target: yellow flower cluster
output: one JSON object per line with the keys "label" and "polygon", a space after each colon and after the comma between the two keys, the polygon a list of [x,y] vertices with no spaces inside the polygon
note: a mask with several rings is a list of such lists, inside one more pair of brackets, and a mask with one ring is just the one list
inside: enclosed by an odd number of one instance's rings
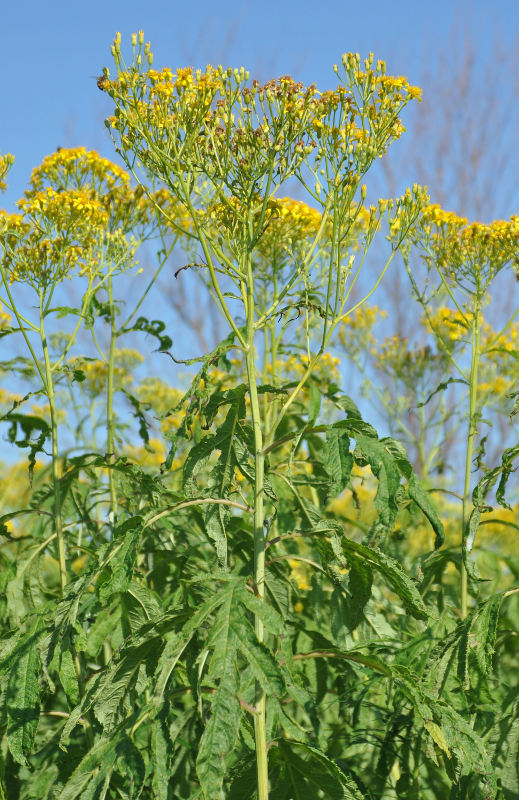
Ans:
{"label": "yellow flower cluster", "polygon": [[65,208],[71,211],[73,203],[71,198],[65,198],[63,203],[50,203],[46,211],[46,229],[31,223],[30,218],[20,215],[10,214],[0,211],[0,228],[3,232],[3,264],[10,281],[26,281],[34,286],[45,286],[69,276],[77,269],[82,274],[95,270],[97,264],[95,231],[75,207],[66,227],[52,233],[49,229],[58,218],[64,221]]}
{"label": "yellow flower cluster", "polygon": [[[126,445],[123,449],[121,454],[144,469],[149,469],[158,470],[161,464],[165,461],[167,453],[165,444],[162,440],[151,437],[147,445],[136,446]],[[172,470],[178,469],[182,463],[182,459],[175,459],[172,465]]]}
{"label": "yellow flower cluster", "polygon": [[158,217],[159,223],[165,220],[168,227],[173,228],[178,234],[179,230],[188,232],[193,229],[193,222],[191,217],[183,206],[179,203],[177,198],[164,188],[158,190],[151,195],[150,200],[151,205],[159,209]]}
{"label": "yellow flower cluster", "polygon": [[494,396],[502,396],[513,388],[514,384],[511,380],[499,375],[491,381],[483,381],[478,383],[478,392],[482,394],[486,394]]}
{"label": "yellow flower cluster", "polygon": [[149,377],[144,379],[136,389],[135,393],[140,402],[148,405],[155,413],[160,420],[161,429],[163,433],[178,429],[183,421],[184,415],[182,410],[163,416],[178,405],[184,393],[178,389],[170,387],[167,383],[156,377]]}
{"label": "yellow flower cluster", "polygon": [[44,224],[52,223],[57,229],[72,233],[77,226],[77,222],[82,228],[86,221],[89,226],[102,228],[106,226],[108,219],[108,215],[99,200],[94,194],[83,189],[56,191],[50,186],[40,191],[32,192],[26,197],[18,201],[18,206],[28,217],[42,219]]}
{"label": "yellow flower cluster", "polygon": [[12,407],[13,403],[17,402],[21,400],[21,395],[11,392],[0,387],[0,406],[3,406],[4,412],[8,410],[7,406]]}
{"label": "yellow flower cluster", "polygon": [[[287,197],[273,198],[268,199],[262,230],[258,242],[258,252],[267,257],[272,257],[281,253],[289,246],[296,247],[309,238],[314,238],[319,230],[321,224],[322,216],[320,212],[303,202]],[[206,219],[230,231],[231,235],[235,233],[237,226],[245,221],[249,212],[248,201],[242,202],[236,197],[231,197],[224,203],[218,203],[210,206],[199,216],[202,222]],[[258,219],[262,206],[262,199],[258,196],[256,205],[253,211],[253,218]]]}
{"label": "yellow flower cluster", "polygon": [[473,313],[469,311],[462,313],[456,309],[452,309],[442,306],[433,311],[423,320],[425,327],[439,339],[443,342],[444,346],[451,350],[456,346],[467,342],[467,337],[469,333],[473,318]]}
{"label": "yellow flower cluster", "polygon": [[468,224],[466,219],[441,209],[437,204],[424,209],[422,221],[421,244],[425,246],[427,263],[434,262],[446,275],[452,281],[465,281],[479,287],[488,285],[499,270],[511,263],[517,266],[519,262],[519,216],[513,216],[508,220],[497,220],[489,224],[475,222]]}
{"label": "yellow flower cluster", "polygon": [[0,329],[7,327],[9,324],[11,319],[11,315],[5,311],[4,311],[1,302],[0,305]]}
{"label": "yellow flower cluster", "polygon": [[[383,74],[378,77],[376,81],[379,87],[379,91],[385,94],[390,90],[398,90],[402,96],[406,95],[410,98],[421,102],[421,90],[419,87],[410,85],[407,79],[403,76],[394,77]],[[384,70],[385,68],[384,62],[379,62],[379,64],[384,64]]]}
{"label": "yellow flower cluster", "polygon": [[206,70],[151,68],[153,57],[148,45],[139,44],[130,67],[124,64],[120,50],[120,41],[117,37],[112,50],[119,73],[113,81],[106,72],[100,85],[115,101],[116,113],[107,120],[107,128],[119,135],[122,152],[135,154],[149,170],[166,180],[191,173],[207,177],[217,186],[234,187],[234,193],[243,198],[250,195],[250,187],[258,187],[270,172],[281,182],[299,170],[305,159],[315,152],[317,162],[329,159],[340,182],[350,183],[405,130],[397,117],[406,103],[419,97],[419,90],[402,77],[387,77],[382,61],[373,66],[373,56],[365,61],[365,70],[360,70],[360,58],[356,53],[343,56],[344,77],[334,91],[319,92],[314,85],[307,87],[286,75],[261,85],[256,81],[249,82],[249,75],[243,67],[236,69],[208,66]]}
{"label": "yellow flower cluster", "polygon": [[492,350],[497,349],[506,351],[510,353],[519,351],[519,324],[515,323],[509,327],[505,333],[496,338],[492,339],[492,343],[491,346]]}
{"label": "yellow flower cluster", "polygon": [[469,223],[467,219],[459,216],[452,212],[444,210],[437,204],[432,204],[423,209],[422,215],[425,223],[431,223],[437,226],[448,226],[453,229],[463,227]]}
{"label": "yellow flower cluster", "polygon": [[367,352],[369,347],[373,349],[376,339],[372,332],[372,328],[378,320],[387,317],[387,312],[375,305],[371,306],[365,302],[345,318],[338,332],[339,341],[347,352],[359,354]]}
{"label": "yellow flower cluster", "polygon": [[85,148],[60,149],[44,158],[43,162],[33,170],[29,188],[18,204],[23,215],[13,215],[0,212],[0,225],[4,233],[4,264],[11,281],[27,281],[35,287],[45,287],[78,271],[82,274],[95,272],[100,262],[102,247],[121,267],[131,263],[134,247],[125,237],[126,233],[137,233],[139,226],[147,225],[151,217],[152,203],[145,197],[141,187],[131,188],[128,174],[118,166]]}
{"label": "yellow flower cluster", "polygon": [[0,192],[3,192],[7,188],[6,177],[9,170],[14,162],[14,158],[11,154],[7,154],[3,155],[0,154]]}
{"label": "yellow flower cluster", "polygon": [[433,361],[438,359],[438,355],[433,353],[430,346],[426,346],[410,348],[408,339],[394,335],[387,338],[376,348],[372,350],[377,368],[402,380],[411,389],[416,388],[417,384],[430,370]]}
{"label": "yellow flower cluster", "polygon": [[[299,379],[303,376],[308,366],[309,361],[307,354],[297,355],[291,354],[283,358],[276,359],[275,372],[276,376],[284,380]],[[318,362],[312,374],[313,378],[326,383],[331,382],[337,382],[340,378],[340,359],[328,353],[323,353]],[[273,373],[272,365],[269,364],[267,370],[267,376]]]}
{"label": "yellow flower cluster", "polygon": [[[83,386],[94,396],[101,394],[106,388],[108,377],[108,363],[102,359],[87,360],[81,357],[71,358],[69,363],[72,368],[81,370],[85,376]],[[138,350],[122,348],[115,350],[114,378],[116,385],[127,384],[133,381],[132,371],[145,360],[143,356]]]}
{"label": "yellow flower cluster", "polygon": [[267,225],[271,227],[271,235],[275,236],[277,228],[286,233],[292,238],[299,239],[307,238],[316,234],[320,227],[322,216],[320,212],[303,202],[287,197],[282,198],[273,198],[269,200],[268,209]]}
{"label": "yellow flower cluster", "polygon": [[34,191],[39,191],[44,188],[45,184],[56,185],[71,184],[77,188],[87,185],[98,193],[104,193],[117,184],[129,183],[130,179],[127,172],[109,160],[100,156],[96,151],[88,151],[83,147],[75,148],[60,148],[53,153],[45,157],[40,165],[34,169],[31,175],[31,186]]}

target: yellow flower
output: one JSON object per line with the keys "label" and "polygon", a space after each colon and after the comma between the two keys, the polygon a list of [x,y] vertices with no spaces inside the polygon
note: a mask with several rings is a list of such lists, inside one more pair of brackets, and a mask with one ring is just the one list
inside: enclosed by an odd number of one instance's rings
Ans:
{"label": "yellow flower", "polygon": [[14,162],[14,157],[9,153],[4,155],[0,155],[0,192],[6,191],[7,184],[5,179],[9,170]]}
{"label": "yellow flower", "polygon": [[0,329],[8,327],[11,319],[11,315],[5,311],[3,309],[1,302],[0,303]]}
{"label": "yellow flower", "polygon": [[[83,384],[86,389],[94,396],[102,393],[106,388],[108,377],[108,363],[100,359],[86,359],[82,357],[75,357],[70,360],[71,367],[82,371],[85,376]],[[145,360],[141,353],[133,349],[122,348],[115,351],[114,366],[114,376],[116,385],[127,384],[133,380],[132,370]]]}

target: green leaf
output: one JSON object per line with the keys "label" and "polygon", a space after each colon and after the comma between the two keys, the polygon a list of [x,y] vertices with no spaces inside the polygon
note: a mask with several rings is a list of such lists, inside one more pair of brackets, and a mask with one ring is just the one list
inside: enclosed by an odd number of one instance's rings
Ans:
{"label": "green leaf", "polygon": [[124,388],[118,389],[126,396],[133,409],[133,415],[139,424],[138,432],[141,439],[145,446],[149,444],[149,435],[148,431],[150,427],[150,424],[145,416],[141,402],[137,398]]}
{"label": "green leaf", "polygon": [[132,633],[137,632],[140,626],[160,616],[163,612],[155,593],[135,580],[132,580],[126,592],[122,596],[122,601],[124,604],[124,610],[129,623]]}
{"label": "green leaf", "polygon": [[132,579],[137,556],[143,521],[140,515],[127,519],[116,528],[111,549],[107,552],[106,565],[97,583],[100,600],[105,603],[112,595],[126,592]]}
{"label": "green leaf", "polygon": [[437,386],[433,392],[429,394],[429,395],[424,402],[419,403],[416,407],[419,408],[423,407],[428,404],[433,397],[438,393],[446,390],[450,384],[455,383],[460,383],[468,386],[468,382],[464,379],[455,378],[451,377],[446,381],[442,382]]}
{"label": "green leaf", "polygon": [[[51,429],[47,422],[43,419],[34,415],[26,415],[19,413],[9,413],[2,418],[10,423],[7,435],[8,441],[21,448],[29,448],[29,478],[32,482],[37,453],[42,452],[46,441],[50,435]],[[19,427],[21,429],[22,437],[17,439]]]}
{"label": "green leaf", "polygon": [[66,640],[64,640],[64,646],[61,650],[59,656],[59,663],[58,672],[61,683],[69,701],[71,707],[76,706],[80,699],[78,682],[70,646]]}
{"label": "green leaf", "polygon": [[353,455],[356,463],[360,466],[369,465],[378,482],[377,490],[374,502],[379,518],[379,522],[385,534],[389,533],[392,529],[398,512],[397,496],[399,496],[401,476],[397,461],[394,457],[388,444],[384,441],[359,434],[355,435],[356,445]]}
{"label": "green leaf", "polygon": [[235,632],[236,614],[239,610],[233,601],[235,593],[234,586],[232,591],[227,593],[212,628],[208,644],[214,648],[209,664],[209,676],[213,675],[220,681],[212,700],[210,717],[202,735],[196,761],[196,768],[204,796],[210,800],[225,800],[223,790],[223,781],[226,769],[226,759],[233,750],[237,738],[240,719],[240,707],[237,695],[238,689],[238,673],[236,659],[238,640]]}
{"label": "green leaf", "polygon": [[419,507],[429,521],[435,533],[435,549],[439,548],[445,541],[445,534],[443,524],[433,503],[431,502],[429,494],[424,490],[417,477],[413,472],[406,476],[408,480],[408,492],[410,497]]}
{"label": "green leaf", "polygon": [[162,332],[167,328],[164,322],[160,320],[149,320],[143,316],[139,316],[131,327],[126,327],[119,332],[120,334],[132,331],[142,331],[152,336],[158,340],[159,344],[158,352],[164,352],[170,349],[172,345],[172,341],[171,338]]}
{"label": "green leaf", "polygon": [[9,675],[6,694],[7,718],[7,744],[14,760],[21,765],[27,765],[27,757],[31,754],[39,719],[40,707],[40,687],[39,682],[41,666],[40,657],[37,645],[40,633],[32,632],[25,635],[18,644],[9,661]]}
{"label": "green leaf", "polygon": [[93,800],[100,796],[99,791],[105,782],[109,782],[117,757],[120,744],[116,737],[102,738],[87,752],[69,778],[59,795],[57,800],[76,800],[80,798],[84,800]]}
{"label": "green leaf", "polygon": [[[402,601],[408,612],[418,619],[428,619],[428,614],[423,600],[415,584],[396,560],[378,550],[356,542],[343,536],[340,540],[341,549],[347,562],[350,555],[361,557],[384,577],[389,585]],[[353,563],[358,563],[358,558],[355,558]]]}
{"label": "green leaf", "polygon": [[278,800],[317,800],[318,792],[322,792],[326,800],[366,800],[355,782],[341,770],[339,766],[327,756],[316,748],[302,742],[279,740],[271,751],[274,764],[273,787],[273,796]]}
{"label": "green leaf", "polygon": [[[233,388],[222,391],[217,391],[213,392],[204,408],[205,426],[203,427],[209,428],[213,422],[218,409],[223,405],[229,405],[241,407],[245,413],[244,400],[247,391],[247,387],[244,383]],[[245,416],[243,412],[242,417]]]}
{"label": "green leaf", "polygon": [[258,617],[264,624],[267,630],[276,636],[280,636],[286,633],[286,629],[283,618],[273,607],[266,602],[260,599],[251,592],[242,586],[239,596],[240,600],[243,604],[250,612]]}
{"label": "green leaf", "polygon": [[515,718],[506,732],[506,737],[503,743],[505,751],[505,756],[503,764],[499,772],[500,780],[504,795],[505,800],[519,800],[519,718]]}
{"label": "green leaf", "polygon": [[350,480],[353,463],[353,456],[350,452],[350,440],[347,433],[335,427],[328,426],[326,430],[326,439],[323,450],[323,465],[330,481],[328,492],[328,497],[334,497],[340,494],[346,487]]}
{"label": "green leaf", "polygon": [[372,568],[364,561],[360,559],[355,560],[350,558],[350,570],[348,576],[349,604],[347,624],[352,632],[359,625],[363,618],[364,609],[372,594],[373,574]]}

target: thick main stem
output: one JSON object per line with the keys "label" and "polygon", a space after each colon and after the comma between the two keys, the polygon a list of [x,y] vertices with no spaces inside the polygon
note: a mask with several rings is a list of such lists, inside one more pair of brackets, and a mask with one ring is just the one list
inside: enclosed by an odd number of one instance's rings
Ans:
{"label": "thick main stem", "polygon": [[[471,364],[469,382],[469,418],[464,480],[462,512],[462,548],[464,544],[464,539],[469,518],[471,501],[470,494],[470,487],[472,460],[475,442],[478,430],[476,409],[477,405],[477,388],[480,351],[480,307],[478,301],[474,309],[472,333],[472,341]],[[461,568],[460,593],[460,610],[462,618],[467,617],[468,607],[468,577],[465,564],[462,557]]]}
{"label": "thick main stem", "polygon": [[[54,519],[58,553],[58,557],[61,591],[64,595],[68,580],[66,561],[67,556],[63,530],[60,484],[57,413],[52,370],[46,334],[44,326],[43,297],[40,293],[40,335],[44,360],[45,390],[49,403],[51,426],[52,463],[52,476],[54,500]],[[84,667],[81,655],[77,653],[74,645],[72,643],[71,650],[78,685],[79,695],[83,697],[85,684]],[[86,739],[89,747],[93,746],[93,735],[90,723],[86,728]]]}
{"label": "thick main stem", "polygon": [[[264,463],[262,422],[257,387],[254,341],[254,302],[252,270],[249,263],[247,294],[247,343],[246,358],[253,429],[254,434],[255,466],[254,499],[254,584],[257,597],[263,601],[265,596],[265,548],[264,525]],[[258,800],[268,800],[269,789],[268,782],[268,767],[266,729],[266,695],[260,683],[256,681],[255,698],[256,713],[254,718],[258,790]],[[262,620],[256,615],[255,620],[255,630],[258,641],[264,642],[264,628]]]}
{"label": "thick main stem", "polygon": [[[107,457],[110,462],[114,461],[115,455],[114,443],[115,423],[113,409],[115,347],[117,338],[115,314],[115,308],[113,297],[112,277],[110,273],[108,280],[108,290],[110,311],[111,329],[111,334],[108,367],[107,396]],[[108,471],[111,513],[112,523],[115,525],[117,514],[117,499],[114,475],[113,469],[110,467]]]}
{"label": "thick main stem", "polygon": [[44,330],[42,297],[40,294],[40,335],[44,359],[45,389],[49,403],[51,426],[52,472],[52,477],[54,501],[54,519],[58,552],[58,557],[61,591],[64,592],[67,582],[66,549],[64,540],[61,507],[59,464],[58,435],[57,416],[52,371],[45,329]]}

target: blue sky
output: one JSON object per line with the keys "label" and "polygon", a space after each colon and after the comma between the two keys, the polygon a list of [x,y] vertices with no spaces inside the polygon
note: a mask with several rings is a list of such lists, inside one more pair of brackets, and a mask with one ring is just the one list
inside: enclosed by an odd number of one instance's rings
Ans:
{"label": "blue sky", "polygon": [[3,77],[0,152],[12,152],[17,159],[3,203],[9,209],[22,193],[31,169],[58,146],[84,146],[97,149],[109,158],[114,152],[102,119],[110,112],[109,100],[98,91],[93,77],[111,62],[110,45],[117,30],[128,44],[130,32],[143,29],[155,54],[155,65],[181,66],[187,63],[200,66],[210,63],[242,64],[261,80],[288,73],[297,79],[324,88],[335,83],[331,67],[344,51],[357,51],[364,55],[371,51],[388,62],[388,72],[405,75],[416,84],[426,67],[434,71],[436,57],[450,39],[456,51],[456,38],[470,33],[479,52],[489,55],[493,44],[491,32],[496,30],[505,49],[513,47],[513,38],[519,30],[519,4],[515,2],[456,2],[452,0],[388,2],[369,0],[362,2],[269,0],[221,3],[206,2],[137,2],[133,0],[86,0],[80,3],[13,0],[2,8],[3,37],[0,52],[0,67]]}

